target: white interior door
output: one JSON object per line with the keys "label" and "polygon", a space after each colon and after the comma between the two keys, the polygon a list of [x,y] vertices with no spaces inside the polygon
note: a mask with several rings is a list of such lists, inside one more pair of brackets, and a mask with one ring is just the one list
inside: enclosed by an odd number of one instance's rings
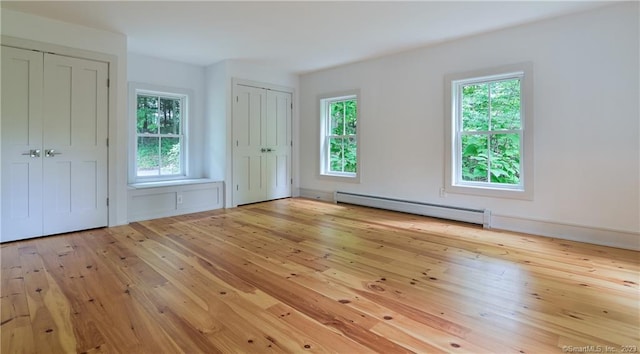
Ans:
{"label": "white interior door", "polygon": [[291,93],[277,91],[244,85],[236,84],[234,90],[233,123],[232,127],[233,135],[233,204],[237,205],[257,202],[291,196],[291,125],[292,97]]}
{"label": "white interior door", "polygon": [[291,152],[292,144],[291,131],[292,95],[289,93],[268,90],[266,100],[266,124],[264,125],[265,133],[265,144],[267,151],[265,158],[266,186],[266,199],[277,199],[291,196]]}
{"label": "white interior door", "polygon": [[99,227],[107,225],[107,155],[108,121],[107,117],[108,87],[108,67],[106,63],[49,54],[44,55],[44,119],[43,158],[44,234],[52,234]]}
{"label": "white interior door", "polygon": [[233,126],[232,126],[234,142],[233,155],[233,176],[235,188],[233,192],[234,204],[246,204],[264,200],[266,184],[264,169],[264,147],[262,130],[266,109],[265,101],[266,95],[265,90],[246,86],[236,85],[235,100],[233,111]]}
{"label": "white interior door", "polygon": [[2,142],[2,229],[0,235],[0,242],[10,241],[77,230],[106,226],[108,221],[107,197],[108,67],[105,63],[7,47],[2,47]]}
{"label": "white interior door", "polygon": [[2,47],[1,114],[2,134],[1,138],[2,156],[2,229],[0,233],[0,242],[9,241],[42,235],[43,222],[42,205],[42,99],[43,57],[42,53],[26,50],[7,47]]}

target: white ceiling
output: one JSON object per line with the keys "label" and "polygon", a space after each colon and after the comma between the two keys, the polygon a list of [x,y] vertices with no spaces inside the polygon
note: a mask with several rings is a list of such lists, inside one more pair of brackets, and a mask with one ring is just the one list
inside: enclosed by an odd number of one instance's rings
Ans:
{"label": "white ceiling", "polygon": [[496,2],[478,1],[364,2],[291,1],[279,2],[161,1],[66,1],[0,1],[1,7],[91,27],[124,34],[128,37],[128,48],[131,52],[204,66],[226,59],[248,60],[300,73],[308,72],[418,47],[599,7],[608,2],[576,1],[500,1]]}

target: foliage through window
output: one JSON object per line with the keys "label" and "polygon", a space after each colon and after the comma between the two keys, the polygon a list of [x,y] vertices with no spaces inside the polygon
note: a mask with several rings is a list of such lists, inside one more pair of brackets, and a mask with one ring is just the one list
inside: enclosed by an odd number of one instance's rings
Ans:
{"label": "foliage through window", "polygon": [[458,117],[458,146],[460,153],[459,167],[461,182],[471,182],[494,183],[513,185],[519,185],[521,173],[520,165],[522,128],[521,119],[521,92],[520,77],[468,83],[457,84],[457,93],[460,104],[460,113]]}
{"label": "foliage through window", "polygon": [[358,169],[357,146],[357,129],[358,113],[357,96],[345,96],[322,100],[323,138],[323,144],[322,173],[328,175],[351,177],[355,177]]}
{"label": "foliage through window", "polygon": [[184,126],[186,97],[168,94],[162,94],[150,92],[137,92],[136,97],[137,103],[136,118],[136,176],[142,178],[147,177],[151,178],[165,176],[180,176],[185,174],[184,165]]}
{"label": "foliage through window", "polygon": [[532,63],[520,63],[501,67],[448,75],[445,79],[446,110],[445,181],[445,191],[453,193],[462,193],[492,197],[501,197],[521,199],[533,199],[533,88]]}

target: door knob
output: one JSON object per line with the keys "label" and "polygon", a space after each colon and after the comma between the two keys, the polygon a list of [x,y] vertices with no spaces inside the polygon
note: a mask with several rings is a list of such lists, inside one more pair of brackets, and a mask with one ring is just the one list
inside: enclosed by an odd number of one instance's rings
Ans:
{"label": "door knob", "polygon": [[38,149],[32,149],[27,152],[21,154],[23,155],[27,155],[31,157],[31,158],[35,158],[40,157],[40,150]]}
{"label": "door knob", "polygon": [[261,152],[263,153],[268,151],[267,150],[266,148],[261,148]]}
{"label": "door knob", "polygon": [[45,151],[45,156],[48,157],[53,157],[62,153],[57,152],[53,149],[48,149],[46,150]]}

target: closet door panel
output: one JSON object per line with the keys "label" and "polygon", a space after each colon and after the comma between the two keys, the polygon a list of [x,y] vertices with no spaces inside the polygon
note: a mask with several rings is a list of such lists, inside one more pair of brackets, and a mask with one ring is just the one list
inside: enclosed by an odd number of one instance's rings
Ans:
{"label": "closet door panel", "polygon": [[264,172],[266,153],[263,131],[265,115],[265,106],[266,91],[262,89],[237,85],[234,90],[235,96],[233,111],[233,123],[232,127],[233,135],[233,199],[235,204],[244,204],[257,202],[265,200],[266,190],[265,172]]}
{"label": "closet door panel", "polygon": [[44,165],[44,229],[45,235],[99,227],[107,225],[107,140],[108,132],[107,109],[108,95],[107,88],[108,68],[106,63],[99,62],[50,54],[45,54],[44,107],[44,149],[43,153]]}
{"label": "closet door panel", "polygon": [[43,58],[42,53],[2,46],[1,114],[2,182],[2,225],[0,235],[0,242],[4,242],[38,236],[42,235],[43,228],[42,217],[42,175],[42,98]]}
{"label": "closet door panel", "polygon": [[266,145],[270,151],[266,156],[266,176],[267,192],[266,199],[274,199],[287,197],[291,197],[291,145],[292,95],[289,93],[274,91],[267,91],[267,97],[266,104],[267,108],[265,128],[266,141]]}

